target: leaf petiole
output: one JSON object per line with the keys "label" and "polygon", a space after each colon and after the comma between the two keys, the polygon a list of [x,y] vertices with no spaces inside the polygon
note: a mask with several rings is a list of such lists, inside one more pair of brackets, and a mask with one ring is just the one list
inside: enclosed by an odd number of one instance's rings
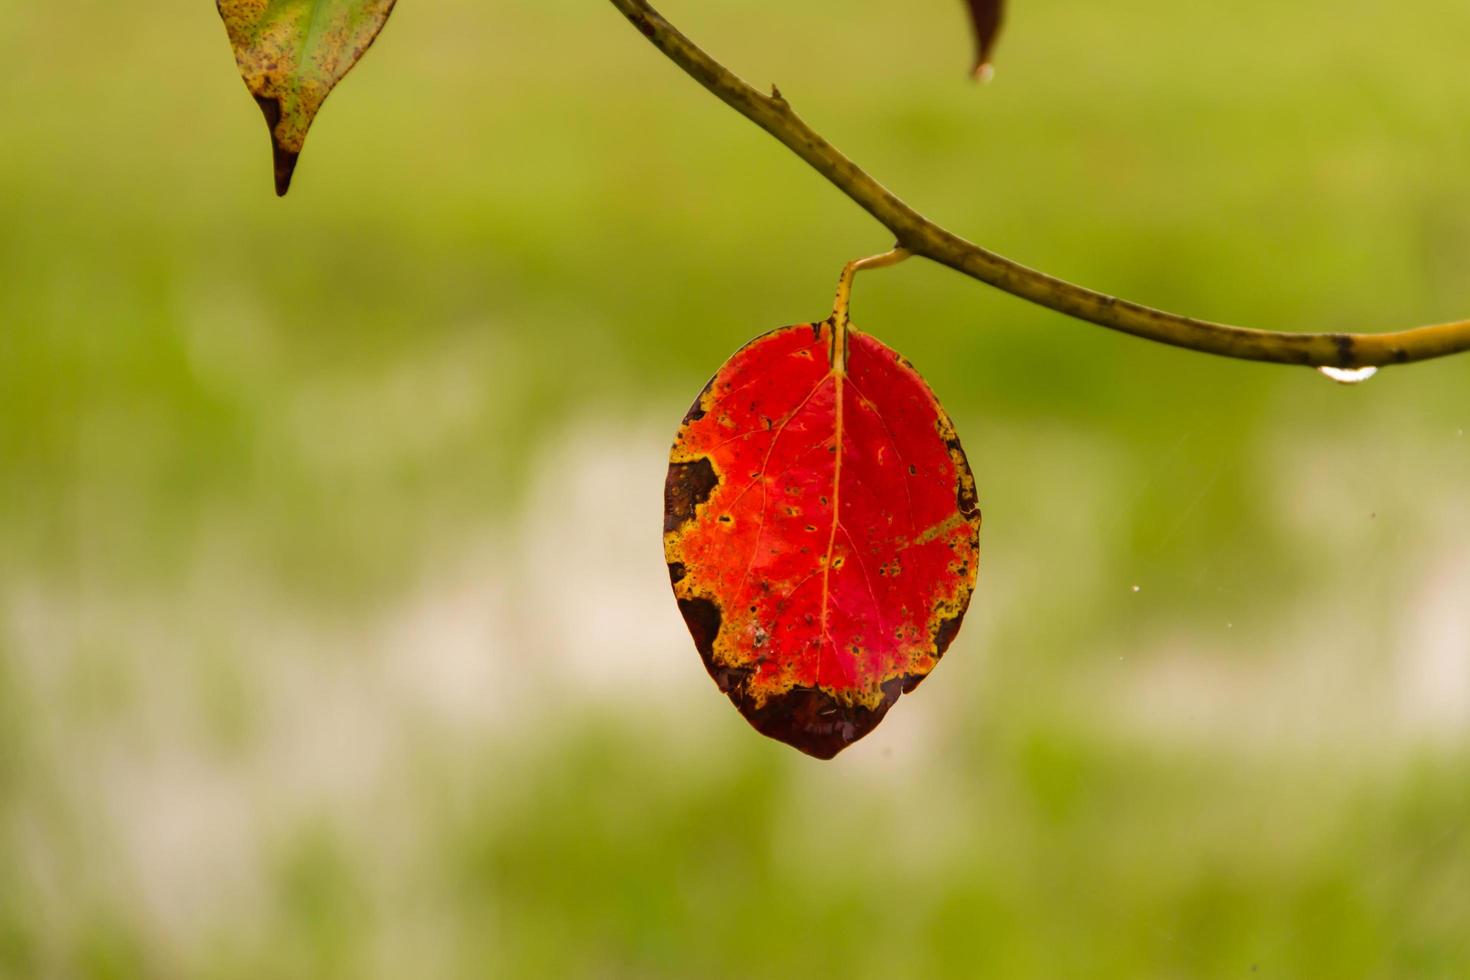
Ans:
{"label": "leaf petiole", "polygon": [[833,345],[832,366],[834,371],[840,373],[844,371],[847,358],[847,334],[850,323],[849,312],[853,280],[857,272],[888,267],[904,261],[913,254],[901,246],[895,246],[891,251],[847,262],[840,275],[830,320],[833,326]]}

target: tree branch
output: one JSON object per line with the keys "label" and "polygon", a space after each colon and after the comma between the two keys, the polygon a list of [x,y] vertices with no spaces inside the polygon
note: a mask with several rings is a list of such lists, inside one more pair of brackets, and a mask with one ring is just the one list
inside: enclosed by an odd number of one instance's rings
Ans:
{"label": "tree branch", "polygon": [[1192,350],[1240,359],[1321,367],[1353,368],[1420,361],[1470,350],[1470,321],[1459,321],[1382,334],[1286,333],[1238,327],[1178,315],[1090,290],[1021,265],[963,239],[919,214],[839,151],[797,115],[775,88],[767,97],[712,58],[659,14],[646,0],[611,0],[612,4],[664,54],[700,84],[781,142],[892,232],[899,246],[1016,296],[1067,315],[1142,338]]}

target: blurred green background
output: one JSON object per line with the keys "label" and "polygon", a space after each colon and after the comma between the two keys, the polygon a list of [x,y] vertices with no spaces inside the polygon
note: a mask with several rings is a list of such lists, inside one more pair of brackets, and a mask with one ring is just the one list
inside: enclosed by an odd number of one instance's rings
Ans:
{"label": "blurred green background", "polygon": [[[0,975],[19,977],[1466,977],[1470,961],[1470,359],[1398,368],[1351,389],[1301,369],[1239,363],[1147,344],[1049,314],[918,260],[859,280],[855,320],[915,361],[946,404],[970,453],[986,517],[980,585],[966,625],[938,673],[866,740],[825,765],[754,735],[709,682],[669,596],[658,531],[666,450],[682,412],[722,359],[756,332],[824,315],[842,262],[887,248],[890,236],[790,155],[686,79],[598,0],[408,1],[317,122],[289,198],[273,198],[265,126],[239,80],[212,4],[0,3]],[[1281,329],[1377,330],[1470,312],[1470,9],[1460,0],[1416,4],[1016,0],[991,86],[966,84],[970,44],[958,2],[667,0],[668,16],[756,84],[777,82],[799,112],[920,210],[1001,253],[1106,291],[1200,316]]]}

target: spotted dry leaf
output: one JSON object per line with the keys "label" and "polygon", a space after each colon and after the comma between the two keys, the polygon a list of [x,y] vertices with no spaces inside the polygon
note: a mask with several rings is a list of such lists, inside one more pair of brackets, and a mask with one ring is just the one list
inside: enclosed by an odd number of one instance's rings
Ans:
{"label": "spotted dry leaf", "polygon": [[718,686],[757,730],[819,758],[829,758],[873,729],[902,694],[912,691],[934,668],[958,631],[975,585],[981,518],[971,471],[952,423],[924,381],[907,361],[874,338],[850,329],[843,335],[830,321],[786,327],[755,339],[727,360],[688,412],[674,444],[665,489],[664,547],[676,599],[706,667]]}
{"label": "spotted dry leaf", "polygon": [[217,0],[217,8],[225,24],[242,78],[266,116],[273,147],[276,194],[285,195],[310,126],[327,95],[365,53],[385,24],[397,0]]}

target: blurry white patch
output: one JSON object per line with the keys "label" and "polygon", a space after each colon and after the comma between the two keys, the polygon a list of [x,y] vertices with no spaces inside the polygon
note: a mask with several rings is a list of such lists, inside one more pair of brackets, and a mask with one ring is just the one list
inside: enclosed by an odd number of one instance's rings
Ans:
{"label": "blurry white patch", "polygon": [[128,890],[144,904],[148,918],[180,947],[199,934],[225,909],[254,914],[265,897],[258,876],[260,857],[254,819],[259,810],[256,788],[206,757],[177,744],[159,757],[147,761],[103,754],[95,773],[99,801],[106,808],[107,828],[122,837],[119,856],[125,859]]}
{"label": "blurry white patch", "polygon": [[435,721],[465,733],[504,732],[522,724],[535,707],[516,650],[525,650],[511,623],[516,600],[504,553],[489,540],[463,554],[427,563],[430,569],[416,593],[388,612],[379,633],[384,652],[384,670],[388,686]]}
{"label": "blurry white patch", "polygon": [[569,428],[536,463],[520,528],[516,601],[519,642],[510,653],[527,669],[553,670],[561,692],[573,691],[635,714],[651,707],[686,710],[692,698],[701,709],[716,710],[721,702],[703,668],[674,601],[662,552],[663,486],[667,470],[670,433],[663,427],[620,428],[590,424]]}
{"label": "blurry white patch", "polygon": [[1397,669],[1401,722],[1408,731],[1433,738],[1458,739],[1470,730],[1470,602],[1470,558],[1461,547],[1431,563],[1402,620]]}
{"label": "blurry white patch", "polygon": [[1252,628],[1235,613],[1220,632],[1197,624],[1153,638],[1112,680],[1122,688],[1116,724],[1151,738],[1190,738],[1243,751],[1340,753],[1350,744],[1355,761],[1374,751],[1402,752],[1427,737],[1462,737],[1470,728],[1470,557],[1466,557],[1470,531],[1463,519],[1464,459],[1445,455],[1442,441],[1405,445],[1393,420],[1384,420],[1385,432],[1364,438],[1297,432],[1282,438],[1256,472],[1272,479],[1261,488],[1286,537],[1312,560],[1312,578],[1280,608]]}

